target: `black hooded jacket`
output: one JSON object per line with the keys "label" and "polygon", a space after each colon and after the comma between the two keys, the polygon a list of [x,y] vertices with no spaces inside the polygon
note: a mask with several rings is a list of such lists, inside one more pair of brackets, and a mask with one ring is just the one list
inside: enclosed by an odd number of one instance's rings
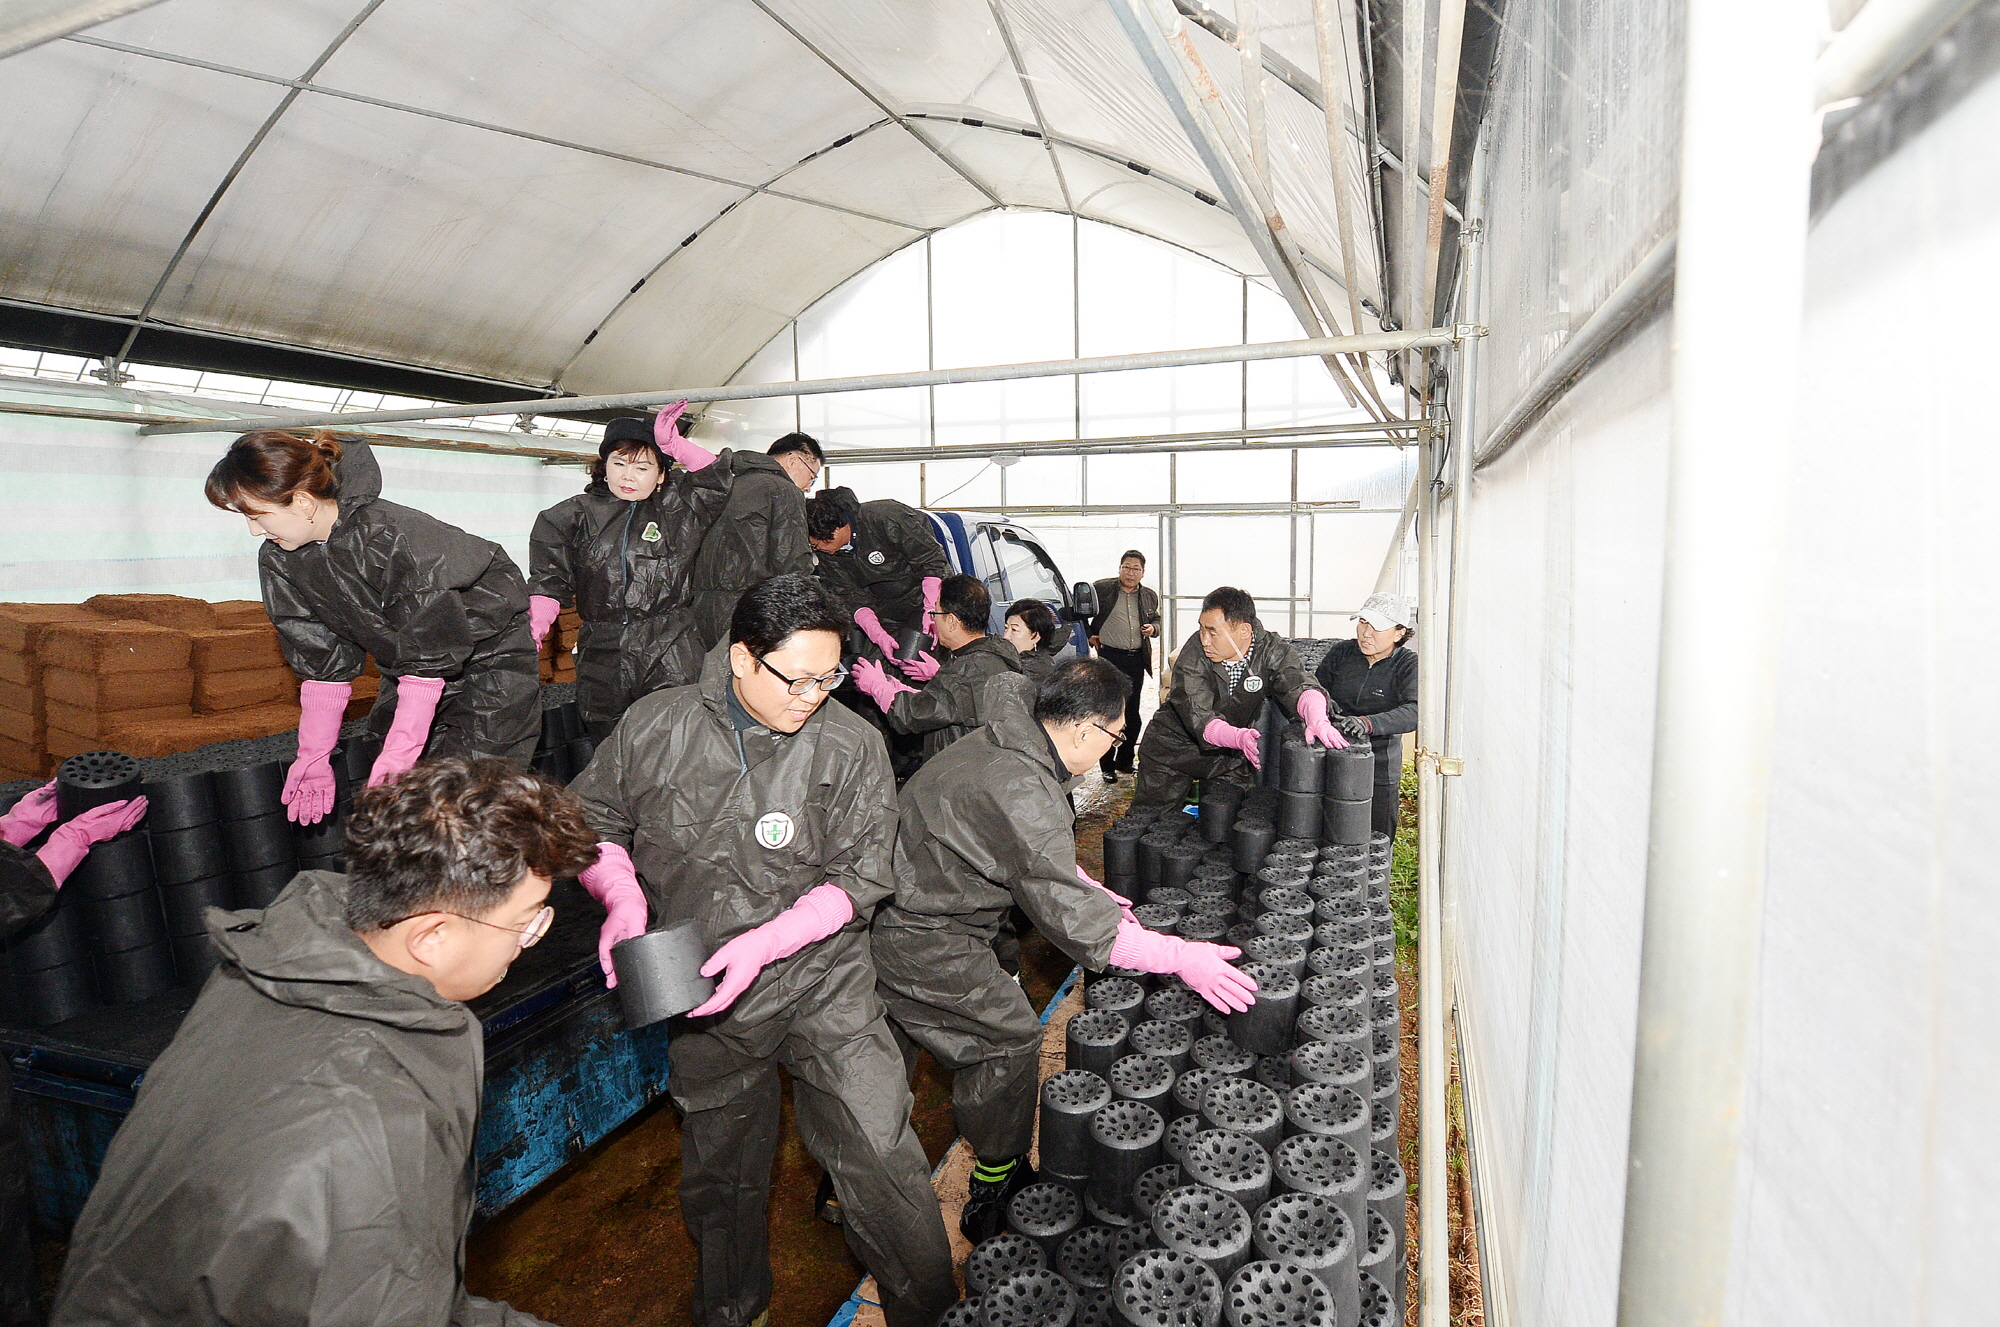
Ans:
{"label": "black hooded jacket", "polygon": [[473,1205],[470,1165],[483,1076],[482,1028],[464,1004],[441,998],[427,982],[382,964],[344,923],[346,876],[306,871],[263,912],[210,913],[210,934],[223,958],[168,1049],[150,1068],[72,1236],[52,1321],[61,1327],[355,1327],[532,1327],[541,1320],[465,1293],[462,1246]]}
{"label": "black hooded jacket", "polygon": [[805,497],[777,459],[759,451],[724,450],[709,468],[729,479],[727,503],[703,537],[691,573],[695,613],[704,651],[726,638],[731,614],[742,592],[770,576],[791,573],[811,574],[814,569],[813,552],[807,540]]}
{"label": "black hooded jacket", "polygon": [[702,647],[695,626],[691,573],[706,533],[728,495],[727,473],[716,463],[696,473],[674,468],[649,497],[632,502],[617,497],[603,480],[593,480],[583,492],[540,513],[531,532],[530,591],[576,607],[581,622],[580,651],[622,651],[649,662],[654,687],[685,685],[699,674]]}
{"label": "black hooded jacket", "polygon": [[985,689],[986,723],[925,764],[902,789],[896,853],[896,894],[879,912],[874,929],[875,960],[899,991],[910,994],[937,986],[942,1007],[951,1007],[944,991],[953,974],[909,972],[896,953],[896,934],[910,930],[954,929],[990,941],[1011,907],[1020,905],[1041,932],[1066,953],[1095,970],[1107,963],[1122,913],[1111,896],[1078,878],[1073,813],[1067,790],[1075,777],[1062,765],[1044,726],[1032,717],[1032,690],[1022,677],[991,679]]}
{"label": "black hooded jacket", "polygon": [[922,756],[926,761],[984,722],[982,700],[988,680],[1003,674],[1022,674],[1024,670],[1020,655],[1012,643],[1001,637],[985,634],[955,651],[942,651],[946,656],[938,672],[917,692],[898,692],[885,714],[891,727],[901,734],[922,734]]}
{"label": "black hooded jacket", "polygon": [[381,472],[366,441],[345,438],[338,467],[340,516],[327,540],[287,551],[268,539],[258,554],[263,597],[288,663],[303,680],[352,682],[371,655],[384,675],[444,678],[446,698],[457,695],[470,672],[501,665],[508,656],[525,655],[526,671],[534,672],[534,649],[527,622],[527,591],[520,572],[503,548],[414,509],[381,499]]}
{"label": "black hooded jacket", "polygon": [[0,941],[6,940],[41,917],[56,901],[58,886],[46,865],[29,849],[0,840]]}
{"label": "black hooded jacket", "polygon": [[862,607],[872,608],[890,635],[923,627],[922,580],[927,577],[945,578],[953,571],[924,513],[892,498],[861,502],[850,488],[828,489],[854,514],[851,547],[837,554],[815,553],[817,573],[823,585],[850,616]]}
{"label": "black hooded jacket", "polygon": [[[628,848],[646,894],[652,928],[697,918],[708,950],[774,918],[824,881],[848,892],[857,915],[841,932],[765,968],[726,1013],[703,1022],[753,1056],[774,1054],[792,1013],[868,961],[864,934],[868,912],[891,891],[896,795],[880,733],[838,703],[824,703],[796,734],[782,734],[758,725],[739,731],[731,717],[729,647],[721,644],[707,655],[699,684],[653,693],[635,703],[572,785],[602,839]],[[859,1033],[880,1013],[873,1001],[852,1011],[836,1030]]]}
{"label": "black hooded jacket", "polygon": [[[1296,714],[1298,700],[1305,691],[1320,689],[1288,641],[1257,625],[1245,656],[1248,665],[1232,686],[1228,666],[1207,659],[1198,633],[1189,637],[1175,657],[1170,694],[1145,729],[1138,760],[1158,760],[1189,772],[1220,756],[1240,763],[1243,758],[1234,751],[1208,746],[1202,735],[1210,721],[1217,718],[1234,727],[1256,729],[1267,699],[1278,705],[1288,718]],[[1274,758],[1275,752],[1262,752],[1263,759]]]}

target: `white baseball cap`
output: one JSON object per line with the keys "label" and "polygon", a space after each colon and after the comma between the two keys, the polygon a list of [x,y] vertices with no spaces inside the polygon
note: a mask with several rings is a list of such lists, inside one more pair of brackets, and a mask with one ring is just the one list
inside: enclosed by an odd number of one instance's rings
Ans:
{"label": "white baseball cap", "polygon": [[1390,593],[1377,593],[1371,595],[1363,604],[1356,616],[1377,630],[1387,631],[1395,627],[1412,625],[1414,615],[1411,605],[1404,597]]}

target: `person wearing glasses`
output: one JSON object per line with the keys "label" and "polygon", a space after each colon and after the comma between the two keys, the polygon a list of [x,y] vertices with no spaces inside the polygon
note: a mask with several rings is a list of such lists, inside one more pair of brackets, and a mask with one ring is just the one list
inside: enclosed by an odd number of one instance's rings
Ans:
{"label": "person wearing glasses", "polygon": [[790,1072],[799,1138],[832,1177],[851,1250],[877,1280],[888,1327],[930,1327],[959,1294],[924,1151],[909,1122],[913,1098],[876,989],[866,933],[869,912],[891,892],[896,803],[886,753],[876,731],[844,706],[824,703],[843,681],[842,638],[848,623],[814,577],[792,574],[769,578],[743,593],[732,616],[729,642],[709,652],[699,684],[652,694],[635,703],[571,786],[598,831],[600,858],[580,880],[607,908],[599,943],[609,981],[611,945],[645,930],[693,920],[711,954],[701,971],[718,979],[714,998],[670,1025],[668,1090],[682,1114],[681,1210],[699,1259],[692,1319],[702,1327],[749,1327],[768,1311],[771,1289],[766,1214],[780,1119],[780,1069]]}
{"label": "person wearing glasses", "polygon": [[1228,963],[1240,950],[1148,932],[1135,921],[1126,902],[1085,875],[1077,864],[1070,788],[1123,740],[1128,679],[1109,661],[1090,657],[1057,664],[1037,689],[1018,677],[989,682],[988,722],[922,767],[900,793],[895,895],[878,909],[871,932],[877,984],[908,1063],[920,1046],[952,1074],[956,1124],[976,1155],[960,1229],[974,1244],[1000,1231],[1011,1195],[1036,1179],[1027,1157],[1035,1119],[1043,1028],[1025,993],[994,956],[993,940],[1012,907],[1020,906],[1055,946],[1093,971],[1112,965],[1177,975],[1220,1011],[1247,1010],[1256,989],[1254,980]]}
{"label": "person wearing glasses", "polygon": [[981,698],[988,680],[1003,674],[1022,674],[1023,666],[1018,650],[1008,639],[988,634],[992,603],[985,583],[973,576],[956,573],[942,580],[935,608],[927,610],[927,627],[946,657],[941,664],[927,650],[903,666],[925,683],[920,691],[893,678],[882,664],[865,658],[856,662],[853,675],[857,688],[874,701],[895,733],[921,737],[920,758],[926,762],[981,723]]}
{"label": "person wearing glasses", "polygon": [[595,837],[579,803],[558,785],[499,760],[450,758],[419,763],[392,782],[357,793],[346,845],[347,874],[304,871],[263,911],[209,912],[209,936],[222,959],[168,1047],[148,1070],[72,1234],[51,1320],[66,1327],[113,1323],[188,1324],[452,1323],[461,1327],[531,1327],[542,1320],[465,1292],[463,1242],[473,1211],[471,1160],[482,1092],[483,1029],[465,1003],[496,986],[517,956],[547,933],[551,879],[573,875],[595,860]]}

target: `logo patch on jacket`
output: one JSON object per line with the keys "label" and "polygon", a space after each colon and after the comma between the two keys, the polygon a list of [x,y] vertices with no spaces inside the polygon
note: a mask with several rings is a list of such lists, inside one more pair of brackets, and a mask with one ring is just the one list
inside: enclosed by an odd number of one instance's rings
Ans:
{"label": "logo patch on jacket", "polygon": [[1262,690],[1264,684],[1260,674],[1252,672],[1246,675],[1242,684],[1246,692],[1255,693]]}
{"label": "logo patch on jacket", "polygon": [[886,560],[884,553],[878,549],[867,553],[867,560],[871,565],[880,566],[884,564]]}
{"label": "logo patch on jacket", "polygon": [[649,521],[641,535],[642,540],[649,543],[657,543],[663,538],[658,523]]}
{"label": "logo patch on jacket", "polygon": [[794,839],[795,825],[789,815],[780,810],[763,814],[754,824],[753,831],[756,841],[765,848],[774,850],[784,848]]}

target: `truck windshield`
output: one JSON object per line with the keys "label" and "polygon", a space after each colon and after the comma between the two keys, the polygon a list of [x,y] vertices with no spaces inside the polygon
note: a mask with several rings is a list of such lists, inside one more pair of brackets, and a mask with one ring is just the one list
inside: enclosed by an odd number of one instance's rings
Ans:
{"label": "truck windshield", "polygon": [[993,546],[995,556],[999,560],[1007,595],[1010,600],[1037,598],[1058,607],[1065,603],[1064,590],[1054,565],[1039,546],[1023,540],[1011,532],[1000,530]]}

